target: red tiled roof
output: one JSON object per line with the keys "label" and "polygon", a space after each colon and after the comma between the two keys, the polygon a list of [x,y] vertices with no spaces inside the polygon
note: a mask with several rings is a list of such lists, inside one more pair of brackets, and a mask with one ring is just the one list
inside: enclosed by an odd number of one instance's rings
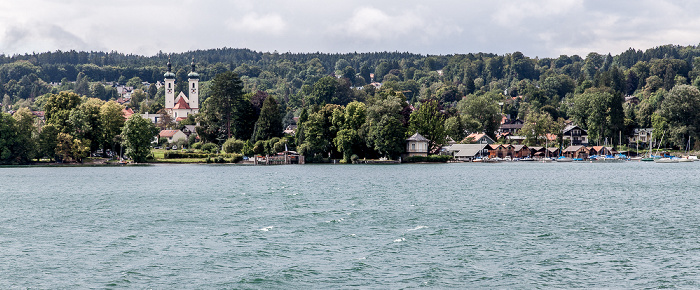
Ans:
{"label": "red tiled roof", "polygon": [[187,102],[185,102],[183,98],[180,98],[173,108],[174,109],[191,109]]}
{"label": "red tiled roof", "polygon": [[162,137],[167,138],[172,137],[180,130],[162,130],[161,132],[160,130],[159,136]]}
{"label": "red tiled roof", "polygon": [[175,121],[178,122],[179,122],[186,119],[186,117],[177,117]]}
{"label": "red tiled roof", "polygon": [[127,119],[132,115],[134,114],[133,110],[130,108],[124,108],[122,111],[123,116]]}

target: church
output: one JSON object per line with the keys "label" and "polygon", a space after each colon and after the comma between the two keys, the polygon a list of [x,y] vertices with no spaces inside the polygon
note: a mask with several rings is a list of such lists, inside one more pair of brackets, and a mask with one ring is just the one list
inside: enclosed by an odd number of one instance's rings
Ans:
{"label": "church", "polygon": [[198,98],[199,92],[199,74],[195,72],[195,65],[193,59],[191,66],[191,71],[188,75],[188,81],[189,99],[184,92],[181,92],[176,96],[174,91],[175,87],[175,75],[171,70],[170,59],[167,64],[167,71],[164,75],[165,83],[164,85],[165,89],[165,111],[176,121],[180,121],[186,119],[188,115],[199,113],[199,102]]}

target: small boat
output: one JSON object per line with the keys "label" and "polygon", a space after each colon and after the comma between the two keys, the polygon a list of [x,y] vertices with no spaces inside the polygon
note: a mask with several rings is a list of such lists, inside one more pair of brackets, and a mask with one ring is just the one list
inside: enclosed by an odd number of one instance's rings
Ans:
{"label": "small boat", "polygon": [[520,158],[519,161],[534,161],[534,159],[529,157],[524,157],[526,158]]}
{"label": "small boat", "polygon": [[567,157],[559,157],[559,158],[555,160],[558,162],[573,162],[574,160],[574,159]]}
{"label": "small boat", "polygon": [[678,159],[666,157],[662,157],[664,158],[659,158],[654,160],[655,163],[678,163],[679,161]]}

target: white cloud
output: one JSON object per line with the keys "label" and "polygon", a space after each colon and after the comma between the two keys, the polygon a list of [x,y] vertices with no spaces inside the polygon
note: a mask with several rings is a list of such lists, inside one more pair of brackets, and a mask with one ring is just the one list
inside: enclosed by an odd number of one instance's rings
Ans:
{"label": "white cloud", "polygon": [[425,42],[437,38],[451,35],[462,31],[460,27],[444,23],[439,20],[429,20],[425,15],[413,10],[407,10],[391,15],[379,9],[372,7],[363,7],[356,10],[348,20],[338,25],[334,25],[329,32],[334,32],[339,31],[352,38],[372,41],[376,42],[391,41],[401,38],[410,37],[414,40],[421,40]]}
{"label": "white cloud", "polygon": [[254,12],[250,12],[239,19],[233,18],[229,19],[226,23],[229,29],[239,32],[248,33],[261,33],[265,34],[278,35],[284,32],[287,28],[287,24],[280,15],[272,13],[273,14],[259,15]]}

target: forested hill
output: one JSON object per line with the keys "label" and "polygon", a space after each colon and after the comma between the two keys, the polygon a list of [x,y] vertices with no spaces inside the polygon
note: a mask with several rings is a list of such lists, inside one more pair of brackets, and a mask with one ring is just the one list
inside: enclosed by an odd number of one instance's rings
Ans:
{"label": "forested hill", "polygon": [[[115,52],[53,52],[8,56],[0,56],[0,91],[4,111],[26,107],[40,111],[43,105],[41,96],[67,90],[86,96],[107,100],[117,98],[115,84],[127,85],[147,90],[141,83],[161,81],[170,57],[177,82],[177,91],[188,91],[184,87],[193,59],[202,82],[200,101],[206,102],[209,81],[222,72],[233,71],[241,78],[246,93],[263,93],[279,100],[281,112],[287,121],[301,113],[299,109],[312,104],[332,104],[345,105],[351,101],[365,102],[378,93],[391,91],[402,94],[411,105],[418,107],[426,100],[436,100],[447,117],[460,114],[467,120],[490,119],[465,112],[460,102],[474,96],[485,100],[485,106],[499,106],[499,111],[514,118],[528,119],[529,114],[543,112],[553,120],[571,120],[590,131],[591,137],[601,141],[608,137],[619,139],[620,132],[629,135],[634,128],[668,128],[664,119],[653,119],[654,114],[660,116],[664,100],[674,87],[682,85],[700,86],[700,47],[666,45],[645,50],[630,49],[618,55],[590,53],[584,57],[563,55],[556,58],[533,58],[518,52],[502,55],[483,53],[444,55],[425,55],[396,52],[334,54],[320,53],[273,53],[227,48],[195,51],[173,54],[159,53],[154,56],[127,55]],[[129,105],[137,112],[155,112],[162,107],[162,93],[151,88],[146,94],[136,94]],[[690,126],[669,128],[681,130],[674,135],[678,141],[688,135],[700,135]],[[480,130],[492,135],[494,125],[472,124],[470,131]],[[624,96],[638,97],[623,109]],[[684,119],[695,120],[686,113]]]}

